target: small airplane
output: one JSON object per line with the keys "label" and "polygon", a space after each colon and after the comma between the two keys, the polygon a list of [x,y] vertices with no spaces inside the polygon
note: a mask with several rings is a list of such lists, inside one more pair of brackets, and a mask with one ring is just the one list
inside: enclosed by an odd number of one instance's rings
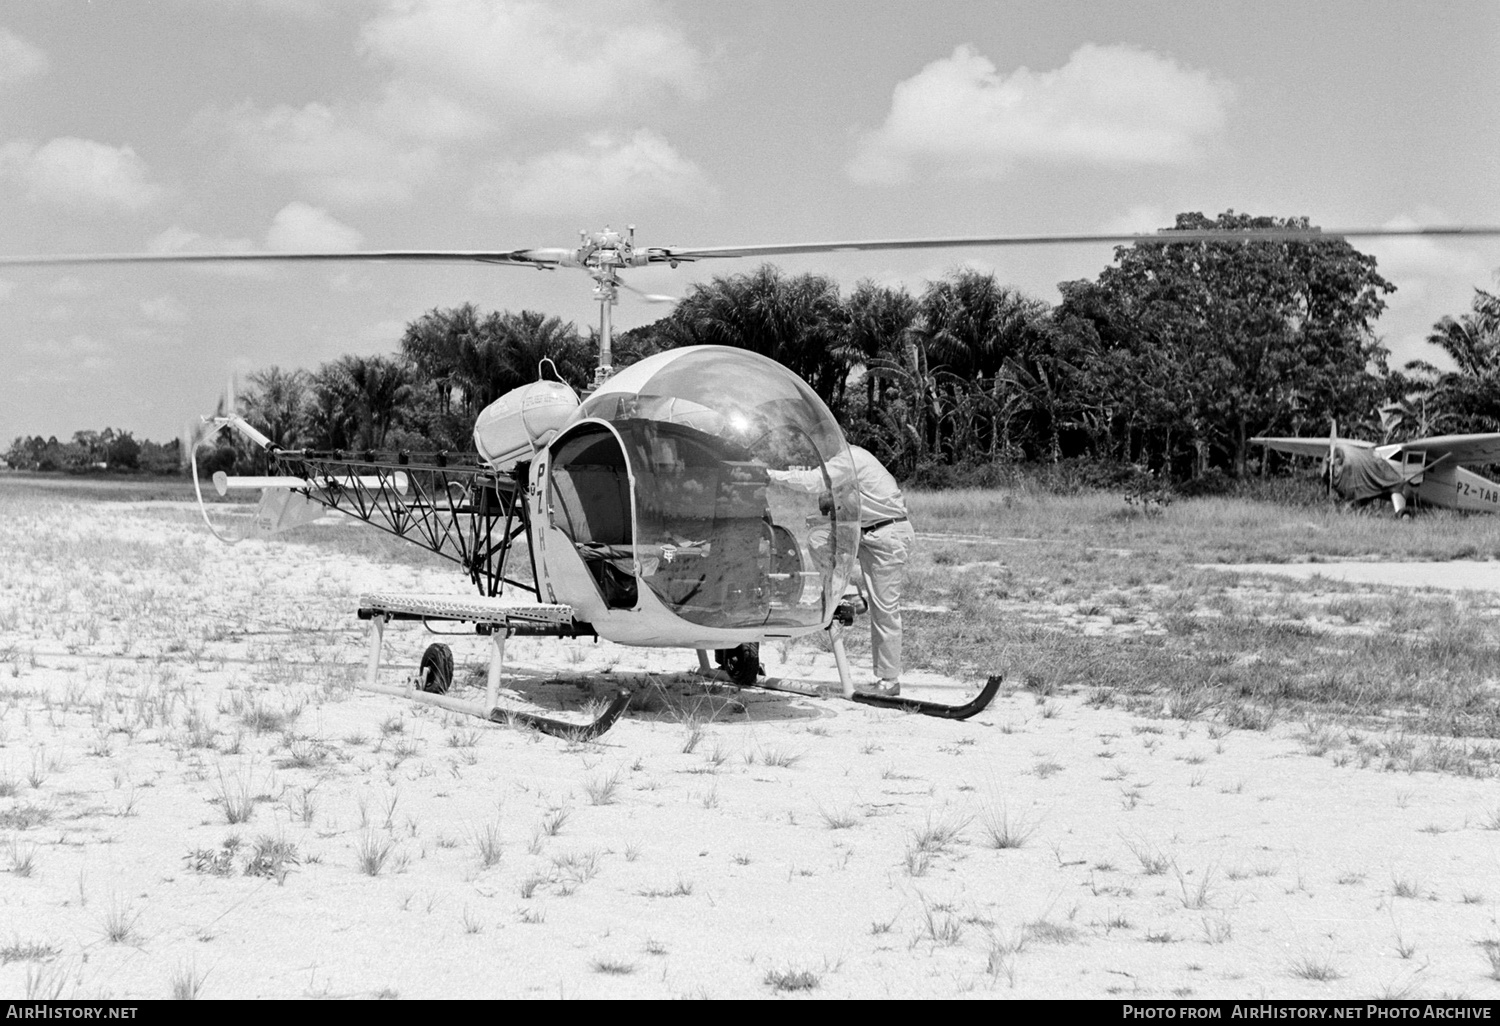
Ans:
{"label": "small airplane", "polygon": [[[631,697],[619,692],[591,722],[581,724],[497,706],[506,637],[600,637],[626,645],[693,648],[698,652],[699,674],[747,687],[823,696],[825,689],[762,675],[758,644],[827,630],[839,669],[839,696],[859,703],[960,720],[988,707],[1002,680],[990,675],[976,696],[960,705],[854,692],[840,633],[857,614],[859,507],[849,450],[837,421],[811,388],[788,369],[762,356],[728,347],[687,347],[658,354],[614,373],[611,316],[620,288],[658,302],[621,281],[625,269],[717,259],[837,252],[1036,245],[1315,242],[1354,237],[1500,235],[1500,228],[1166,230],[1153,233],[933,238],[702,248],[637,246],[633,226],[627,231],[581,232],[577,247],[470,251],[279,252],[0,257],[0,266],[263,262],[474,262],[544,269],[577,268],[591,276],[600,310],[599,351],[593,386],[581,399],[564,383],[542,379],[502,396],[475,421],[475,453],[287,450],[279,447],[236,413],[230,400],[219,417],[204,418],[203,444],[227,427],[266,451],[273,473],[264,477],[214,476],[217,490],[262,489],[254,523],[265,533],[297,526],[332,508],[458,562],[478,596],[373,595],[362,601],[358,614],[373,624],[365,686],[491,719],[519,721],[551,734],[588,739],[610,728]],[[493,641],[485,700],[476,704],[451,697],[452,655],[446,644],[430,645],[410,686],[398,689],[376,683],[384,626],[394,620],[470,623]],[[530,572],[509,562],[517,541],[524,541]],[[500,595],[506,587],[532,600],[519,604]]]}
{"label": "small airplane", "polygon": [[1295,455],[1322,457],[1322,474],[1330,491],[1354,507],[1388,498],[1398,519],[1411,517],[1414,502],[1472,512],[1500,512],[1500,485],[1466,468],[1500,462],[1500,433],[1431,436],[1403,442],[1380,444],[1338,437],[1336,423],[1327,439],[1259,437],[1250,439],[1251,443]]}

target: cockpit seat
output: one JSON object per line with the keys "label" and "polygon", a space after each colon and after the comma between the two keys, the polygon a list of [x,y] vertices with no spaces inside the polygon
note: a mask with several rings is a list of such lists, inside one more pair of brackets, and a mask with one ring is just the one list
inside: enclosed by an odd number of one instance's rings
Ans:
{"label": "cockpit seat", "polygon": [[603,429],[584,432],[566,441],[559,449],[551,474],[552,522],[572,540],[609,608],[634,608],[639,598],[634,572],[633,533],[629,481],[623,453],[613,435]]}

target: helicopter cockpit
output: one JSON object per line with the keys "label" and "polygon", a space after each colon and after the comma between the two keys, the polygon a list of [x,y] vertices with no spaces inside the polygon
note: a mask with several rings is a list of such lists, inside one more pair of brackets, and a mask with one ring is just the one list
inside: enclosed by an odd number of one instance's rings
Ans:
{"label": "helicopter cockpit", "polygon": [[704,642],[728,637],[718,632],[798,633],[824,625],[852,576],[858,539],[858,497],[846,442],[834,417],[811,389],[787,368],[748,351],[724,347],[688,347],[650,357],[617,374],[586,399],[548,446],[545,487],[550,545],[566,539],[582,562],[595,594],[580,595],[583,575],[560,574],[556,582],[583,615],[617,620],[611,611],[663,612],[704,629]]}

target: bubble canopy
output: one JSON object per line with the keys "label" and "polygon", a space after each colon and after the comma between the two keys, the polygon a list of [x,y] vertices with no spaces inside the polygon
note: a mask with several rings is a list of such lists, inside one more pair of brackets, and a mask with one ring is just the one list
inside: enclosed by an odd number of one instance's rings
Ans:
{"label": "bubble canopy", "polygon": [[[636,578],[676,615],[692,623],[717,629],[817,627],[824,623],[852,576],[859,533],[858,498],[847,444],[833,415],[807,384],[782,365],[748,351],[725,347],[690,347],[659,354],[626,368],[586,399],[552,446],[552,498],[572,527],[565,528],[585,559],[610,559],[618,568],[627,560]],[[615,532],[630,549],[589,536],[584,516],[570,516],[569,507],[584,504],[587,475],[610,456],[597,421],[607,422],[621,441],[631,489],[631,525]]]}

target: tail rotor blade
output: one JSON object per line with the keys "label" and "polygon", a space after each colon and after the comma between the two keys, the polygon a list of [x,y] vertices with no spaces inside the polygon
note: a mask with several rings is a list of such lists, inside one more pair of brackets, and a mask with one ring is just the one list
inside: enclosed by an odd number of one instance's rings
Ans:
{"label": "tail rotor blade", "polygon": [[681,301],[676,297],[668,295],[646,293],[622,281],[619,285],[648,303],[659,304],[675,304]]}

